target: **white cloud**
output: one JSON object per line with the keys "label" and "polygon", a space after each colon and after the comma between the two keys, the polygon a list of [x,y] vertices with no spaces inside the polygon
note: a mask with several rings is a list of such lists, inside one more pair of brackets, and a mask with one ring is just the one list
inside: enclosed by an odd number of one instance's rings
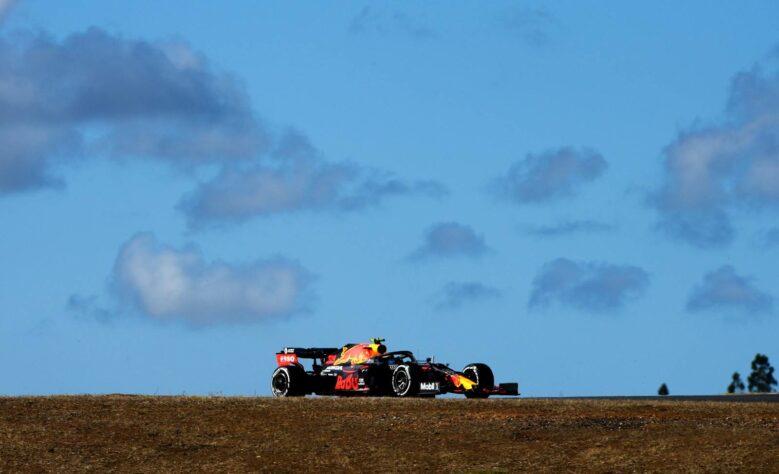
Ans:
{"label": "white cloud", "polygon": [[144,314],[158,320],[179,320],[197,324],[258,321],[290,315],[305,309],[308,297],[309,274],[298,264],[284,259],[261,260],[246,264],[233,265],[222,262],[206,263],[198,250],[190,249],[179,250],[159,244],[152,234],[138,234],[123,245],[116,260],[113,277],[116,289],[123,299],[131,303]]}
{"label": "white cloud", "polygon": [[[203,57],[184,42],[154,43],[123,38],[91,27],[84,32],[72,34],[59,41],[43,33],[28,33],[0,39],[0,193],[40,188],[60,181],[51,174],[56,165],[74,156],[103,152],[119,158],[163,159],[182,167],[189,168],[203,164],[232,162],[255,158],[267,150],[268,138],[263,126],[254,113],[244,86],[228,75],[214,72]],[[0,12],[9,6],[0,3]]]}
{"label": "white cloud", "polygon": [[475,257],[480,257],[491,251],[486,244],[483,236],[478,234],[469,226],[455,222],[442,222],[433,225],[427,231],[422,245],[409,256],[410,260],[416,262],[433,258],[443,258],[460,256]]}
{"label": "white cloud", "polygon": [[692,312],[712,310],[728,311],[735,310],[750,314],[769,312],[773,309],[773,301],[772,297],[754,286],[751,279],[737,274],[733,266],[726,265],[704,275],[703,281],[693,289],[687,303],[687,310]]}
{"label": "white cloud", "polygon": [[474,281],[468,281],[466,282],[449,282],[442,288],[439,300],[435,305],[435,309],[439,311],[451,310],[455,310],[472,303],[476,303],[501,298],[502,292],[496,288]]}
{"label": "white cloud", "polygon": [[567,147],[554,150],[549,150],[539,154],[529,154],[522,160],[516,162],[511,166],[506,175],[495,180],[492,184],[492,189],[498,196],[517,203],[535,203],[549,201],[557,198],[574,195],[579,187],[598,178],[607,168],[607,163],[600,153],[587,149],[577,150]]}
{"label": "white cloud", "polygon": [[598,262],[576,262],[562,257],[545,264],[533,280],[533,289],[529,302],[530,307],[543,307],[555,302],[582,310],[594,312],[617,310],[629,301],[636,299],[643,293],[649,284],[649,274],[639,267]]}
{"label": "white cloud", "polygon": [[258,216],[305,211],[355,211],[377,206],[387,197],[417,195],[435,197],[445,195],[447,191],[442,185],[432,181],[404,181],[386,172],[377,171],[355,163],[340,163],[326,161],[302,134],[288,130],[278,141],[275,150],[266,164],[246,167],[235,166],[226,168],[215,178],[199,186],[181,201],[180,208],[186,213],[190,223],[194,227],[209,224],[241,221]]}
{"label": "white cloud", "polygon": [[233,222],[264,215],[307,210],[355,211],[376,206],[391,196],[415,195],[440,196],[446,192],[442,185],[429,180],[405,181],[385,172],[354,163],[329,162],[298,132],[271,133],[256,115],[244,86],[232,76],[214,71],[203,55],[183,41],[152,42],[126,39],[94,27],[59,40],[40,32],[0,39],[0,195],[63,184],[56,172],[57,166],[82,156],[111,156],[118,160],[139,159],[163,160],[185,170],[216,164],[222,171],[213,179],[199,185],[180,204],[193,226]]}
{"label": "white cloud", "polygon": [[695,129],[683,133],[665,149],[665,181],[652,200],[661,215],[660,227],[672,236],[696,245],[706,247],[721,246],[731,241],[735,234],[730,222],[730,215],[743,209],[779,208],[779,70],[768,74],[757,67],[750,71],[738,74],[733,81],[725,117],[719,124]]}

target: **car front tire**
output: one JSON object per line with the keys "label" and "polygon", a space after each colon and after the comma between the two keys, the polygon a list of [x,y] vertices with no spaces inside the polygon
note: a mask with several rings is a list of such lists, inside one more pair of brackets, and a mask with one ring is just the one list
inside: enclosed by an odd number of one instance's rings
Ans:
{"label": "car front tire", "polygon": [[482,363],[472,363],[463,368],[462,373],[467,378],[476,382],[476,387],[472,390],[466,391],[465,394],[466,398],[489,398],[489,393],[485,391],[491,389],[494,385],[494,376],[490,367]]}

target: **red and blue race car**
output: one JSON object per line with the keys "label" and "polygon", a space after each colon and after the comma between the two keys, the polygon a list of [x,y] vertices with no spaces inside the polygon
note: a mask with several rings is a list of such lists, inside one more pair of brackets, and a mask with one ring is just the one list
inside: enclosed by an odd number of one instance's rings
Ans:
{"label": "red and blue race car", "polygon": [[[492,395],[518,395],[518,383],[494,384],[494,377],[490,367],[482,363],[470,363],[460,371],[454,371],[447,365],[430,361],[418,361],[410,351],[400,351],[388,352],[383,339],[371,339],[371,343],[347,344],[339,348],[285,348],[276,354],[277,366],[272,375],[271,386],[273,397],[303,396],[308,394],[349,396],[357,395],[413,397],[434,397],[439,394],[452,393],[462,394],[469,398],[486,398]],[[310,370],[304,367],[302,360],[312,360]]]}

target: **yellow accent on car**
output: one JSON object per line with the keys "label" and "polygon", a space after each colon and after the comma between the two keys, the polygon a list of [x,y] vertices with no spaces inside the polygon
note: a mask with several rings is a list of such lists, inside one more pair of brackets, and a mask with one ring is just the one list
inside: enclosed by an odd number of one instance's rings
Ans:
{"label": "yellow accent on car", "polygon": [[477,383],[461,375],[459,378],[461,384],[465,390],[472,390],[475,385],[476,387]]}

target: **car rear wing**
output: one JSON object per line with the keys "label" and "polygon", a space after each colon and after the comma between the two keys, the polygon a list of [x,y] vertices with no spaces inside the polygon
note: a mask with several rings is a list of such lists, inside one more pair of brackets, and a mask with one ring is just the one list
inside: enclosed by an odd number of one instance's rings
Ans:
{"label": "car rear wing", "polygon": [[292,348],[286,347],[276,354],[276,358],[278,366],[283,366],[295,364],[299,364],[298,359],[319,359],[323,361],[336,357],[340,350],[340,348]]}

